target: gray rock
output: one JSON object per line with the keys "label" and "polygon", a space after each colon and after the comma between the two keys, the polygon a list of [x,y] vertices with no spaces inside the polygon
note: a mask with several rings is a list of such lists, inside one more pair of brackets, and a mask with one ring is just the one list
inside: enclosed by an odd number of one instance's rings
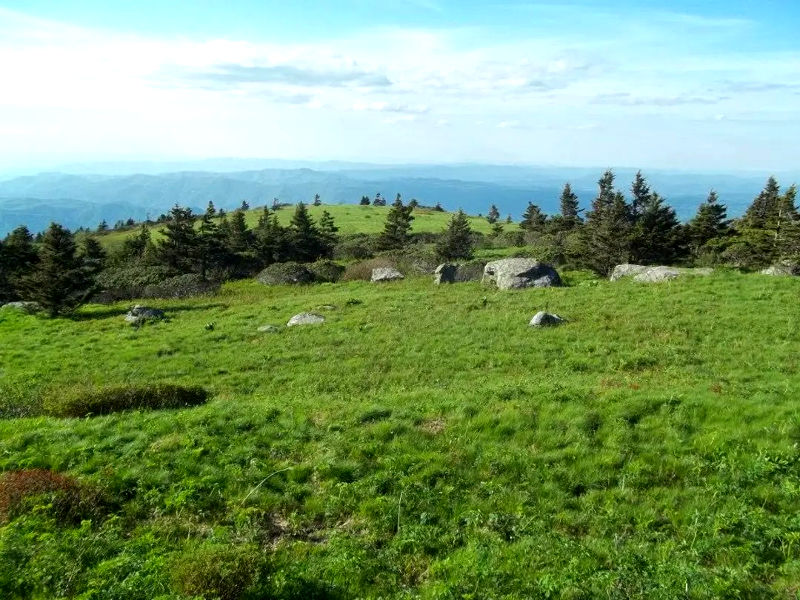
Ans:
{"label": "gray rock", "polygon": [[531,321],[529,325],[531,327],[547,327],[558,326],[567,322],[567,321],[558,315],[545,312],[542,311],[536,314]]}
{"label": "gray rock", "polygon": [[533,259],[521,258],[512,258],[489,262],[484,269],[483,283],[492,283],[502,290],[534,287],[538,288],[560,286],[561,282],[559,275],[553,267]]}
{"label": "gray rock", "polygon": [[800,265],[786,261],[778,264],[773,265],[768,268],[761,271],[761,274],[772,276],[800,276]]}
{"label": "gray rock", "polygon": [[642,265],[630,264],[622,264],[615,267],[610,278],[611,281],[616,281],[625,277],[638,275],[647,271],[648,267]]}
{"label": "gray rock", "polygon": [[304,325],[318,325],[325,322],[325,317],[316,313],[301,313],[291,318],[287,324],[287,327],[301,326]]}
{"label": "gray rock", "polygon": [[270,325],[266,325],[258,328],[258,332],[261,333],[272,333],[272,334],[280,332],[280,328],[276,326]]}
{"label": "gray rock", "polygon": [[327,305],[321,305],[317,307],[317,310],[333,311],[337,310],[337,306],[329,304],[325,304]]}
{"label": "gray rock", "polygon": [[166,316],[163,310],[139,305],[136,305],[126,314],[125,321],[133,326],[139,326],[149,321],[154,321],[163,320]]}
{"label": "gray rock", "polygon": [[374,269],[373,268],[371,280],[373,282],[386,282],[402,280],[405,278],[397,269],[389,267],[382,267]]}
{"label": "gray rock", "polygon": [[42,310],[41,306],[35,302],[12,302],[1,306],[2,309],[7,310],[14,310],[27,313],[25,314],[34,314]]}
{"label": "gray rock", "polygon": [[457,279],[458,271],[458,266],[454,264],[441,264],[436,269],[434,273],[434,282],[436,285],[456,283]]}
{"label": "gray rock", "polygon": [[674,268],[663,266],[659,266],[649,268],[634,277],[634,282],[647,283],[656,283],[675,279],[681,275],[681,271]]}

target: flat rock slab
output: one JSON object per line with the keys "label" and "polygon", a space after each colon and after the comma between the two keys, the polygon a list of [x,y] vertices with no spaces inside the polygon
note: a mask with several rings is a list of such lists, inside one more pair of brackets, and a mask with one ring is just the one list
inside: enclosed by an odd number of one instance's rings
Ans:
{"label": "flat rock slab", "polygon": [[372,271],[371,281],[375,283],[397,281],[405,279],[404,275],[396,269],[388,267],[384,267],[380,268],[377,268]]}
{"label": "flat rock slab", "polygon": [[7,310],[14,310],[27,313],[28,314],[33,314],[38,312],[42,310],[41,306],[35,302],[13,302],[0,306],[0,309]]}
{"label": "flat rock slab", "polygon": [[318,325],[322,324],[326,321],[325,317],[317,313],[301,313],[291,318],[287,323],[287,327],[310,325]]}
{"label": "flat rock slab", "polygon": [[693,276],[710,276],[715,271],[711,268],[682,268],[663,266],[649,266],[630,264],[622,264],[615,267],[610,278],[611,281],[617,281],[626,277],[633,277],[633,281],[648,283],[654,283],[671,280],[684,275]]}
{"label": "flat rock slab", "polygon": [[630,264],[622,264],[615,267],[610,278],[611,281],[616,281],[625,277],[636,276],[641,274],[647,271],[648,267],[642,265]]}
{"label": "flat rock slab", "polygon": [[536,314],[530,322],[528,326],[537,328],[548,327],[552,327],[561,325],[567,323],[566,319],[563,318],[558,315],[549,313],[543,311]]}
{"label": "flat rock slab", "polygon": [[651,283],[655,283],[672,280],[678,278],[681,274],[680,270],[668,267],[659,266],[646,269],[645,271],[633,277],[635,282]]}
{"label": "flat rock slab", "polygon": [[553,267],[533,259],[521,258],[511,258],[490,262],[484,267],[483,283],[492,283],[502,290],[513,289],[553,287],[561,285],[561,280],[559,275]]}
{"label": "flat rock slab", "polygon": [[792,263],[783,263],[779,264],[773,265],[761,271],[761,274],[771,276],[800,276],[800,265]]}
{"label": "flat rock slab", "polygon": [[258,328],[258,332],[261,333],[272,333],[270,334],[278,333],[280,332],[280,328],[276,326],[270,325],[266,325]]}

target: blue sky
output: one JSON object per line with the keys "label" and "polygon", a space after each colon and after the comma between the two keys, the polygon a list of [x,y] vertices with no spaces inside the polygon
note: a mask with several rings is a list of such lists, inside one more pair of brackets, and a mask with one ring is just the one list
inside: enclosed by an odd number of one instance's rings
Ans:
{"label": "blue sky", "polygon": [[800,3],[789,0],[619,1],[546,2],[454,0],[220,1],[0,0],[0,160],[7,165],[102,159],[232,156],[402,162],[482,162],[576,166],[623,166],[709,170],[796,170],[800,161],[800,37]]}

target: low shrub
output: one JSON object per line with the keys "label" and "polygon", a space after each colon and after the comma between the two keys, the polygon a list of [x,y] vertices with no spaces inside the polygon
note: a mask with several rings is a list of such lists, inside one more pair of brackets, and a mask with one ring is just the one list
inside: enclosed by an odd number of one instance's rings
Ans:
{"label": "low shrub", "polygon": [[220,600],[239,600],[252,588],[266,568],[265,559],[255,546],[207,545],[199,548],[192,548],[174,560],[171,571],[174,586],[177,592],[186,597],[201,598],[214,598]]}
{"label": "low shrub", "polygon": [[75,418],[105,415],[128,410],[141,410],[178,409],[204,404],[211,395],[202,387],[188,387],[166,384],[157,384],[146,386],[124,386],[95,389],[80,389],[46,397],[43,404],[45,413],[53,416],[65,418]]}
{"label": "low shrub", "polygon": [[334,248],[333,255],[336,260],[364,260],[373,258],[375,252],[377,236],[372,236],[365,234],[355,234],[341,238]]}
{"label": "low shrub", "polygon": [[179,276],[170,278],[158,284],[149,285],[144,288],[141,298],[176,299],[217,293],[221,284],[217,281],[202,278],[199,274],[186,274]]}
{"label": "low shrub", "polygon": [[326,260],[321,260],[309,265],[308,268],[313,275],[315,281],[319,283],[334,283],[340,280],[345,270],[344,267],[332,261]]}
{"label": "low shrub", "polygon": [[294,262],[286,262],[284,263],[276,263],[267,267],[260,273],[256,277],[257,281],[266,285],[309,284],[314,282],[314,275],[307,265]]}
{"label": "low shrub", "polygon": [[348,265],[343,276],[343,281],[371,281],[373,270],[379,268],[398,268],[398,261],[385,257],[380,257]]}
{"label": "low shrub", "polygon": [[43,469],[28,469],[17,471],[9,471],[0,476],[0,523],[8,522],[23,513],[28,502],[34,498],[43,497],[43,504],[49,505],[59,522],[72,523],[97,516],[104,503],[98,491],[82,484],[75,478]]}

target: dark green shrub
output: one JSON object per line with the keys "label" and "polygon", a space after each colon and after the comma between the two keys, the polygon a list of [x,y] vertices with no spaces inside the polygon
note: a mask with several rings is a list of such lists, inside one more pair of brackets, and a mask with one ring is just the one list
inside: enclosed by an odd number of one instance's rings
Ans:
{"label": "dark green shrub", "polygon": [[271,265],[262,271],[256,278],[261,283],[266,285],[307,284],[313,283],[314,279],[314,275],[306,265],[293,262],[287,262],[285,263],[278,263]]}
{"label": "dark green shrub", "polygon": [[186,274],[167,279],[161,283],[146,286],[143,291],[141,298],[184,298],[216,293],[220,287],[220,282],[207,279],[204,279],[198,274]]}
{"label": "dark green shrub", "polygon": [[333,252],[333,257],[338,260],[365,260],[374,257],[376,242],[376,237],[365,234],[356,234],[345,237],[342,237],[339,242],[335,245]]}
{"label": "dark green shrub", "polygon": [[332,261],[326,260],[322,260],[308,265],[308,268],[314,276],[314,280],[319,283],[334,283],[340,280],[345,270],[344,267]]}
{"label": "dark green shrub", "polygon": [[47,414],[58,417],[71,418],[105,415],[128,410],[153,409],[177,409],[205,404],[211,394],[201,387],[186,387],[168,384],[157,384],[147,386],[124,386],[95,389],[78,389],[44,398],[44,409]]}
{"label": "dark green shrub", "polygon": [[173,585],[179,593],[186,597],[225,600],[237,600],[243,597],[258,580],[266,568],[266,562],[262,554],[253,546],[208,545],[204,547],[190,549],[173,561],[172,570]]}

